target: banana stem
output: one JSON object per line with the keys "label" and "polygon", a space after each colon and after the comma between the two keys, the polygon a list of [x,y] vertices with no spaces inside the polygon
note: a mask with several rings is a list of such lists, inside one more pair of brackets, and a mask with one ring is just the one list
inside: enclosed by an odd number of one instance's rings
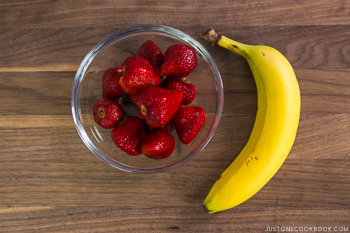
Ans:
{"label": "banana stem", "polygon": [[203,39],[211,43],[212,45],[217,44],[222,47],[232,51],[246,58],[247,58],[248,55],[246,51],[250,49],[254,46],[241,43],[231,39],[219,34],[213,29],[208,29],[204,34],[200,35]]}

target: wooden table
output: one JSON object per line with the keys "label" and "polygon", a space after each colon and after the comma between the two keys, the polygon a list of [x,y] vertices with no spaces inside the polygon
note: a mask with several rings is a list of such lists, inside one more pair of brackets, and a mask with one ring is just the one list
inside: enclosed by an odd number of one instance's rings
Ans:
{"label": "wooden table", "polygon": [[[111,1],[15,0],[11,1],[1,0],[0,6],[0,232],[229,232],[243,232],[286,231],[292,227],[302,228],[311,227],[350,231],[350,23],[350,2],[346,0],[294,1],[231,1],[227,0],[213,1],[167,1],[145,1],[129,0]],[[220,69],[224,85],[225,103],[219,127],[207,147],[195,158],[183,166],[166,173],[149,175],[129,174],[115,169],[101,162],[87,149],[77,134],[71,115],[70,97],[73,80],[77,68],[87,52],[106,36],[120,29],[139,24],[162,24],[177,28],[196,38],[208,49]],[[203,211],[202,202],[214,182],[225,168],[232,162],[248,140],[256,114],[256,88],[252,74],[244,59],[219,47],[212,47],[197,35],[210,27],[237,40],[245,43],[270,45],[281,51],[290,61],[294,68],[300,85],[302,101],[300,125],[295,143],[287,160],[271,181],[251,199],[239,206],[227,211],[210,215]]]}

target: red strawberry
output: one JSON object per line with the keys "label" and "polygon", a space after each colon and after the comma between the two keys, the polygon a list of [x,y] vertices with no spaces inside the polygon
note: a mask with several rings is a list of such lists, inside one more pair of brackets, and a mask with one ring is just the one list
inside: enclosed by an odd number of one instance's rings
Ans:
{"label": "red strawberry", "polygon": [[138,106],[137,99],[137,93],[133,94],[131,94],[129,95],[130,99],[134,105]]}
{"label": "red strawberry", "polygon": [[158,128],[155,129],[163,130],[170,133],[172,131],[173,127],[173,124],[170,120],[169,122],[162,126]]}
{"label": "red strawberry", "polygon": [[171,132],[173,128],[173,124],[170,120],[169,122],[162,126],[156,128],[152,127],[149,126],[148,128],[148,132],[154,132],[160,130],[161,130],[171,133]]}
{"label": "red strawberry", "polygon": [[181,104],[186,105],[192,103],[196,96],[197,92],[195,85],[189,81],[186,77],[176,77],[168,76],[164,81],[163,86],[165,87],[164,88],[172,90],[178,90],[182,92],[183,94],[183,99],[181,103]]}
{"label": "red strawberry", "polygon": [[203,125],[205,121],[206,116],[205,112],[202,107],[196,106],[181,106],[177,111],[174,116],[173,115],[172,121],[175,127],[177,133],[181,142],[185,144],[188,144],[193,141],[193,140],[197,135]]}
{"label": "red strawberry", "polygon": [[93,107],[93,114],[95,122],[100,126],[104,128],[112,128],[116,126],[122,118],[123,117],[125,112],[121,105],[116,102],[113,100],[105,98],[98,100]]}
{"label": "red strawberry", "polygon": [[150,65],[151,64],[158,74],[160,74],[159,70],[163,60],[164,55],[163,54],[159,47],[151,40],[149,40],[144,43],[141,46],[138,50],[136,55],[144,58],[149,61]]}
{"label": "red strawberry", "polygon": [[159,127],[164,125],[169,122],[177,110],[182,100],[183,95],[180,91],[174,90],[170,90],[160,87],[150,87],[143,90],[137,94],[137,101],[140,117],[145,120],[148,125],[152,127]]}
{"label": "red strawberry", "polygon": [[187,45],[175,44],[176,45],[172,45],[165,51],[163,62],[160,69],[161,74],[167,76],[180,76],[184,77],[189,75],[194,69],[197,65],[197,58],[195,50]]}
{"label": "red strawberry", "polygon": [[141,144],[143,140],[146,136],[146,129],[145,122],[137,116],[126,116],[124,120],[112,130],[111,135],[112,139],[117,146],[122,150],[128,154],[133,156],[141,154]]}
{"label": "red strawberry", "polygon": [[103,76],[102,81],[103,97],[106,98],[116,99],[122,96],[127,93],[120,87],[119,82],[119,80],[122,74],[122,69],[120,68],[114,68],[112,67],[105,71],[105,72]]}
{"label": "red strawberry", "polygon": [[123,63],[122,68],[123,74],[119,81],[120,86],[129,94],[137,93],[139,91],[147,87],[153,86],[157,86],[160,84],[161,80],[160,76],[156,72],[150,63],[145,59],[141,57],[137,56],[128,57]]}
{"label": "red strawberry", "polygon": [[148,157],[154,159],[164,159],[170,156],[174,150],[175,148],[175,140],[173,136],[169,133],[165,131],[159,130],[161,131],[156,131],[150,134],[146,137],[142,143],[141,148],[141,152]]}

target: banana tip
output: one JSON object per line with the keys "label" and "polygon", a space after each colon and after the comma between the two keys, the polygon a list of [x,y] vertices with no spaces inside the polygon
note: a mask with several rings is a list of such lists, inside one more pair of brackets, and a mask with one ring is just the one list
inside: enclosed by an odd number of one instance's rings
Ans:
{"label": "banana tip", "polygon": [[214,213],[215,212],[209,209],[208,208],[206,204],[203,204],[203,211],[210,214]]}
{"label": "banana tip", "polygon": [[208,41],[212,45],[216,44],[219,39],[220,39],[220,35],[217,33],[216,33],[214,29],[211,28],[207,30],[204,34],[200,34],[200,35],[204,40]]}

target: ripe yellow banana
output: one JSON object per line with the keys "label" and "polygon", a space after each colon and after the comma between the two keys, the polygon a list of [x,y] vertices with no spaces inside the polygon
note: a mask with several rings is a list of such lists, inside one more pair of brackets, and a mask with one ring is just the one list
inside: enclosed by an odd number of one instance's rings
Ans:
{"label": "ripe yellow banana", "polygon": [[239,54],[246,59],[253,73],[257,88],[258,98],[258,108],[255,123],[249,139],[246,145],[237,157],[216,182],[205,199],[203,204],[209,213],[214,213],[232,208],[242,203],[250,198],[255,194],[272,178],[282,165],[287,157],[291,149],[295,139],[299,122],[300,110],[300,92],[298,83],[293,68],[287,59],[278,51],[272,47],[260,45],[255,46],[243,44],[218,34],[212,29],[201,37],[209,41]]}

